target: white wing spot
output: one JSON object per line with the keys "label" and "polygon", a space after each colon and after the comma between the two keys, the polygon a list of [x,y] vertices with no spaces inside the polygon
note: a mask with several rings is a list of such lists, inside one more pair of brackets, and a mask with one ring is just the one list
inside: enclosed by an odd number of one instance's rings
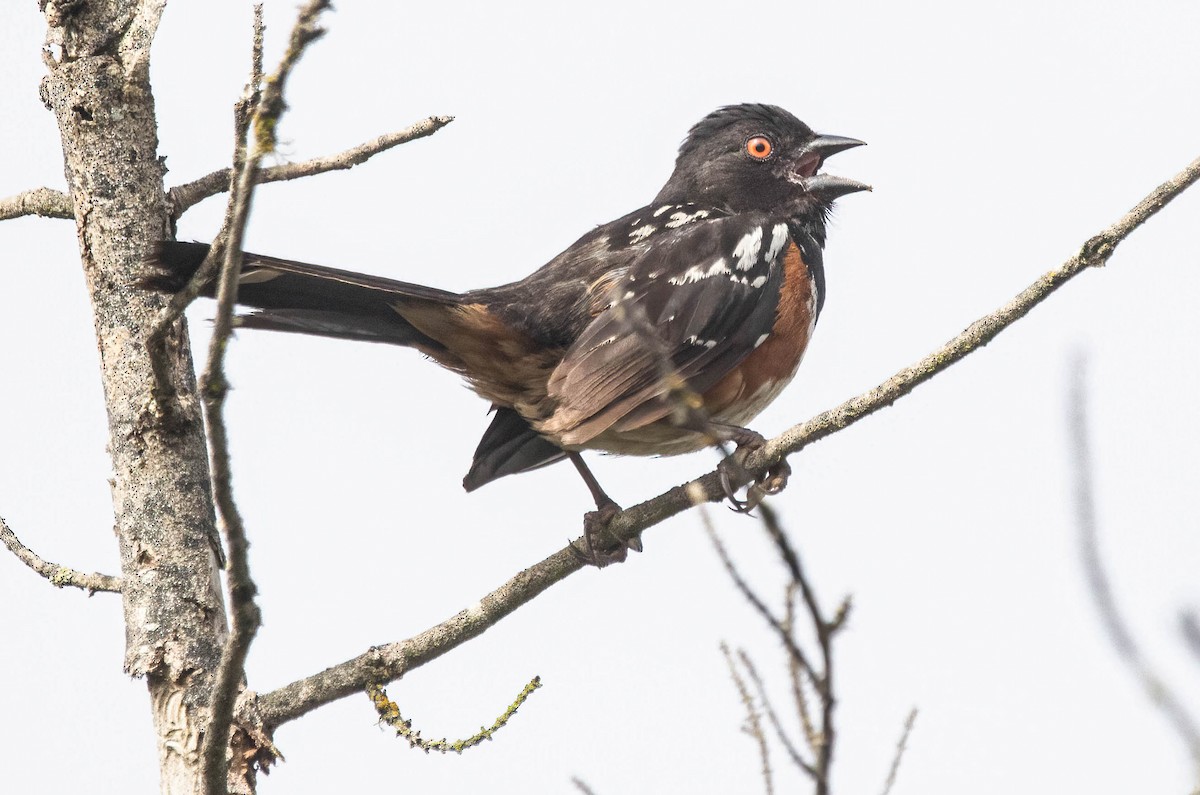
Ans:
{"label": "white wing spot", "polygon": [[653,217],[657,218],[662,214],[667,211],[673,209],[673,207],[677,207],[677,205],[664,205],[656,210],[653,214]]}
{"label": "white wing spot", "polygon": [[685,212],[676,212],[671,215],[669,221],[664,225],[669,228],[677,228],[696,220],[708,217],[710,213],[706,210],[697,210],[695,213],[689,214]]}
{"label": "white wing spot", "polygon": [[766,282],[768,278],[766,275],[760,275],[748,284],[751,288],[758,289],[762,287]]}
{"label": "white wing spot", "polygon": [[650,224],[646,224],[636,229],[629,234],[630,242],[635,243],[639,242],[647,237],[656,231],[656,227]]}
{"label": "white wing spot", "polygon": [[788,238],[788,226],[784,223],[779,223],[774,226],[772,230],[772,237],[767,256],[768,262],[773,262],[783,248]]}
{"label": "white wing spot", "polygon": [[758,337],[754,344],[754,349],[760,346],[767,340],[770,335],[769,333],[765,333]]}
{"label": "white wing spot", "polygon": [[706,269],[701,266],[693,266],[685,271],[682,276],[668,278],[668,284],[681,285],[698,282],[702,280],[713,276],[731,273],[724,258],[720,258]]}
{"label": "white wing spot", "polygon": [[630,299],[634,297],[635,296],[635,292],[633,290],[629,290],[624,294],[623,299]]}
{"label": "white wing spot", "polygon": [[736,246],[733,253],[738,258],[737,269],[742,270],[751,270],[758,258],[762,245],[763,227],[755,227],[752,231],[743,236]]}

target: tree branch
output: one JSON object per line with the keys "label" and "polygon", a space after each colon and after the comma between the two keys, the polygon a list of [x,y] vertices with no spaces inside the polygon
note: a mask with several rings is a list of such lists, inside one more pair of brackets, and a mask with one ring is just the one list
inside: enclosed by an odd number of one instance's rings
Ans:
{"label": "tree branch", "polygon": [[[201,750],[201,783],[205,795],[225,795],[230,789],[230,773],[237,779],[248,777],[249,769],[230,770],[228,759],[236,696],[245,679],[245,660],[261,623],[261,612],[255,600],[257,588],[250,575],[248,560],[249,545],[242,518],[233,497],[231,463],[223,410],[229,387],[224,370],[224,356],[233,328],[233,315],[242,261],[242,244],[262,157],[276,148],[278,123],[286,108],[283,95],[288,77],[309,44],[325,34],[317,19],[330,6],[329,0],[311,0],[300,10],[286,51],[273,75],[263,79],[263,26],[261,5],[255,6],[251,77],[236,113],[232,187],[224,225],[209,256],[222,251],[223,258],[217,289],[217,310],[206,368],[200,383],[209,435],[214,498],[222,521],[228,553],[228,585],[232,626],[216,673],[209,720]],[[257,757],[260,749],[254,748],[251,757]]]}
{"label": "tree branch", "polygon": [[[327,155],[300,162],[259,169],[256,183],[260,185],[350,169],[361,165],[379,154],[419,138],[427,138],[454,120],[454,116],[430,116],[413,124],[333,155]],[[74,219],[74,204],[66,193],[47,187],[37,187],[0,200],[0,221],[38,214],[47,219]],[[178,221],[182,215],[206,199],[228,191],[234,169],[222,168],[167,191],[167,210],[173,220]]]}
{"label": "tree branch", "polygon": [[21,542],[1,517],[0,519],[0,538],[11,552],[27,566],[35,572],[48,580],[56,587],[72,586],[88,591],[89,596],[98,591],[111,592],[120,592],[122,588],[121,578],[98,573],[87,574],[44,560]]}
{"label": "tree branch", "polygon": [[[1047,273],[998,310],[978,320],[944,346],[878,386],[780,434],[746,459],[744,470],[761,473],[787,456],[856,422],[895,401],[989,342],[1081,271],[1104,265],[1120,242],[1200,178],[1200,157],[1171,179],[1158,187],[1114,224],[1086,242],[1064,265]],[[266,726],[274,727],[294,719],[322,705],[362,690],[370,683],[386,683],[434,659],[478,635],[584,565],[569,545],[516,575],[471,607],[407,640],[376,647],[352,659],[258,697],[257,704],[239,704],[239,714],[251,715],[256,708]],[[726,498],[716,470],[616,514],[607,527],[616,539],[632,539],[646,529],[694,506]],[[573,542],[583,548],[584,538]]]}
{"label": "tree branch", "polygon": [[[298,163],[291,163],[260,169],[256,178],[257,184],[296,179],[338,170],[346,170],[365,162],[372,157],[396,146],[431,135],[454,120],[454,116],[431,116],[397,132],[389,133],[337,154],[315,158]],[[189,209],[203,200],[229,190],[231,169],[222,169],[210,173],[194,181],[177,186],[168,191],[168,207],[172,218],[176,220]]]}
{"label": "tree branch", "polygon": [[60,191],[45,187],[41,187],[12,196],[0,200],[0,220],[7,220],[28,215],[35,215],[43,217],[65,219],[74,219],[74,206],[70,196]]}

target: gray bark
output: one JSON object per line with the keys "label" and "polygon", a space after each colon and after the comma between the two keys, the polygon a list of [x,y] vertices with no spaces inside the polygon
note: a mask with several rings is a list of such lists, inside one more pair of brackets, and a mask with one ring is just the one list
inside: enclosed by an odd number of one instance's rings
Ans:
{"label": "gray bark", "polygon": [[126,630],[125,670],[148,683],[158,744],[162,793],[194,793],[199,746],[227,622],[210,540],[215,532],[205,443],[186,329],[181,321],[169,340],[169,376],[174,392],[170,412],[158,411],[152,397],[153,376],[145,337],[164,301],[131,284],[149,244],[168,235],[169,225],[148,68],[150,47],[163,5],[162,1],[96,0],[86,3],[46,2],[48,74],[42,85],[42,99],[57,118],[63,145],[66,176],[74,208],[81,260],[92,304],[108,418],[115,525],[120,550]]}

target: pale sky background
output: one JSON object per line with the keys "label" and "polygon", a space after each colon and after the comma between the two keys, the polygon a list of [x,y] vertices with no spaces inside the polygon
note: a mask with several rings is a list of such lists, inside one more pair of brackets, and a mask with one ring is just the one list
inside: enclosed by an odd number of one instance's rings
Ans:
{"label": "pale sky background", "polygon": [[[876,186],[840,202],[827,247],[828,303],[797,381],[754,425],[769,436],[883,380],[1000,305],[1200,153],[1200,5],[1188,2],[1097,3],[366,3],[343,0],[293,78],[283,133],[291,160],[332,153],[434,113],[458,116],[446,130],[347,172],[265,187],[258,193],[247,248],[457,290],[523,277],[591,228],[648,202],[667,176],[688,126],[722,104],[761,100],[785,106],[820,131],[864,139],[871,145],[833,158],[828,169]],[[1070,353],[1087,351],[1102,554],[1139,643],[1193,711],[1200,711],[1200,665],[1179,640],[1177,612],[1200,607],[1198,518],[1200,191],[1193,190],[1132,236],[1105,270],[1084,274],[987,348],[885,411],[791,458],[796,474],[778,506],[827,605],[852,592],[857,608],[837,647],[837,793],[878,793],[908,708],[921,710],[894,793],[1186,793],[1196,783],[1185,750],[1107,643],[1085,587],[1072,515],[1065,407]],[[416,354],[386,347],[243,332],[229,354],[234,467],[265,624],[249,657],[250,686],[264,692],[445,619],[578,534],[589,495],[565,464],[463,494],[459,483],[487,420],[484,403]],[[496,740],[461,757],[420,754],[378,727],[366,698],[349,698],[282,728],[275,737],[286,758],[259,791],[570,792],[576,774],[601,794],[761,792],[758,759],[717,643],[747,647],[786,706],[779,644],[731,587],[694,513],[652,529],[629,564],[575,574],[484,635],[388,688],[426,737],[464,737],[492,720],[535,673],[546,682]],[[71,222],[28,218],[0,224],[0,516],[41,556],[83,570],[118,573],[95,345]],[[120,598],[57,590],[0,553],[0,791],[156,792],[157,770],[145,685],[123,675]],[[169,185],[226,164],[231,113],[248,65],[249,3],[172,1],[155,45],[153,72]],[[37,96],[44,22],[30,0],[0,12],[0,196],[63,183],[58,131]],[[713,467],[713,453],[668,460],[591,458],[600,481],[627,506]],[[755,522],[714,510],[730,552],[772,600],[783,575]],[[180,238],[209,239],[223,206],[212,199],[183,217]],[[267,2],[268,52],[276,58],[292,20],[294,2]],[[191,310],[194,347],[205,349],[211,306]],[[809,786],[787,771],[780,789]]]}

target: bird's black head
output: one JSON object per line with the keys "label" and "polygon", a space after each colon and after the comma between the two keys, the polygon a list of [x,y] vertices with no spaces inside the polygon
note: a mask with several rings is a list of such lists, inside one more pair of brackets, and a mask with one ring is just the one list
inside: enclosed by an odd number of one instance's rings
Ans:
{"label": "bird's black head", "polygon": [[864,143],[855,139],[818,134],[790,113],[774,105],[744,104],[724,107],[707,116],[693,127],[680,149],[673,174],[656,198],[655,203],[691,202],[719,207],[731,212],[762,211],[780,212],[792,217],[823,219],[838,196],[871,188],[854,180],[818,173],[826,157]]}

